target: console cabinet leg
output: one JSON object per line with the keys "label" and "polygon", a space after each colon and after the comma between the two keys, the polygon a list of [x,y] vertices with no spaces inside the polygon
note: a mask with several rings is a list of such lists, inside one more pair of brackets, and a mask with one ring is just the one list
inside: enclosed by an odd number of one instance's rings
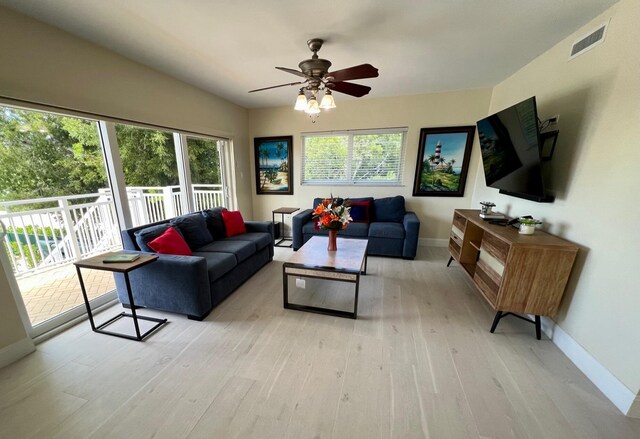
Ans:
{"label": "console cabinet leg", "polygon": [[493,334],[499,322],[502,317],[502,311],[497,311],[492,324],[490,331]]}
{"label": "console cabinet leg", "polygon": [[541,320],[540,315],[535,315],[535,324],[536,336],[537,340],[541,340]]}
{"label": "console cabinet leg", "polygon": [[448,261],[447,266],[448,267],[449,267],[451,263],[454,259],[451,255]]}

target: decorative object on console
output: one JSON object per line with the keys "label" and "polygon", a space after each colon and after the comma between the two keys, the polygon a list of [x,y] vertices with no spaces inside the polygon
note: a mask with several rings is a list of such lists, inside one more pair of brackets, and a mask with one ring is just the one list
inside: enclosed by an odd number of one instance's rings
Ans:
{"label": "decorative object on console", "polygon": [[484,202],[480,202],[481,206],[481,214],[491,214],[492,212],[492,208],[496,206],[494,203],[486,201],[482,201]]}
{"label": "decorative object on console", "polygon": [[[293,109],[306,112],[314,124],[321,110],[328,110],[336,107],[331,90],[356,97],[361,97],[369,93],[370,87],[348,82],[346,80],[373,78],[378,76],[378,69],[369,64],[363,64],[336,71],[329,72],[332,63],[325,59],[320,59],[317,54],[325,41],[316,37],[307,41],[307,45],[313,53],[312,58],[299,63],[299,70],[282,67],[275,68],[306,79],[302,81],[283,84],[249,91],[249,93],[276,88],[303,84],[299,92]],[[318,104],[319,92],[324,92],[321,102]]]}
{"label": "decorative object on console", "polygon": [[316,207],[313,212],[313,216],[317,229],[321,229],[328,230],[329,234],[328,247],[328,251],[337,251],[337,234],[340,229],[345,229],[352,220],[350,213],[350,209],[343,200],[331,196],[329,199],[324,199]]}
{"label": "decorative object on console", "polygon": [[460,197],[464,195],[466,179],[475,130],[475,126],[461,126],[459,127],[433,128],[422,128],[420,134],[419,149],[413,191],[413,196],[455,196]]}
{"label": "decorative object on console", "polygon": [[496,206],[493,202],[484,201],[480,202],[481,208],[479,216],[484,220],[497,220],[504,219],[505,215],[499,212],[491,210]]}
{"label": "decorative object on console", "polygon": [[537,225],[543,222],[532,218],[526,218],[522,217],[518,219],[519,224],[519,234],[530,235],[534,234]]}
{"label": "decorative object on console", "polygon": [[257,195],[269,194],[288,195],[293,195],[293,136],[278,136],[276,137],[270,137],[254,138],[254,153],[256,188]]}

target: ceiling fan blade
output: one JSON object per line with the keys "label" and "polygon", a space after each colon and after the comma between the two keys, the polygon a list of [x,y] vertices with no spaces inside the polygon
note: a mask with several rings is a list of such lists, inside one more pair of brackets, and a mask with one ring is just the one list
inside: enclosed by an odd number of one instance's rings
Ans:
{"label": "ceiling fan blade", "polygon": [[342,93],[356,97],[361,97],[368,94],[371,89],[371,87],[366,86],[358,84],[346,82],[331,82],[326,85],[333,90]]}
{"label": "ceiling fan blade", "polygon": [[284,67],[275,67],[276,69],[290,73],[301,77],[308,78],[310,77],[298,70],[288,68]]}
{"label": "ceiling fan blade", "polygon": [[337,82],[349,80],[371,78],[378,77],[378,69],[369,64],[362,64],[355,66],[351,67],[332,72],[329,72],[327,76],[333,77],[332,82]]}
{"label": "ceiling fan blade", "polygon": [[296,82],[284,84],[268,87],[252,90],[249,91],[249,94],[250,93],[267,90],[281,87],[297,85],[306,83],[306,81],[299,81],[301,82]]}

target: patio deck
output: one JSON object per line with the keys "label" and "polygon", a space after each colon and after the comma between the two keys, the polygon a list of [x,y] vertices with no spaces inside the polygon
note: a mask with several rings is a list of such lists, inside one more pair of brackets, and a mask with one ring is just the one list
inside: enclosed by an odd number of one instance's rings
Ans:
{"label": "patio deck", "polygon": [[[74,264],[68,264],[57,268],[22,277],[17,280],[21,293],[33,326],[54,316],[84,303]],[[82,274],[88,297],[92,299],[115,289],[115,283],[111,272],[92,270],[83,270]]]}

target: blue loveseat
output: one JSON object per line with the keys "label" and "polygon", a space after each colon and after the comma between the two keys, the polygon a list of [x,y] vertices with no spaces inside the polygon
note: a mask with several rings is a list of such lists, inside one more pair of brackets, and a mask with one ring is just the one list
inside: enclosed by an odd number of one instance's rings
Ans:
{"label": "blue loveseat", "polygon": [[[178,230],[193,252],[193,256],[183,256],[160,254],[156,262],[132,271],[129,275],[136,307],[145,307],[187,315],[192,320],[203,320],[212,309],[261,268],[273,259],[274,249],[273,224],[269,221],[245,221],[246,233],[227,238],[221,216],[221,208],[216,208],[122,231],[124,250],[146,253],[153,252],[146,244],[163,233],[170,225]],[[130,306],[123,275],[115,274],[118,298],[125,307]]]}
{"label": "blue loveseat", "polygon": [[[360,204],[364,202],[370,203],[366,221],[350,223],[347,228],[340,231],[338,235],[347,238],[368,239],[368,255],[400,257],[407,259],[414,259],[417,250],[420,222],[414,212],[405,211],[405,199],[401,196],[384,198],[375,199],[371,197],[346,199],[347,203],[351,202]],[[297,250],[314,235],[328,235],[327,230],[316,230],[312,208],[303,211],[292,217],[293,251]],[[313,208],[322,202],[322,198],[316,198],[313,202]],[[352,207],[352,217],[354,209]]]}

